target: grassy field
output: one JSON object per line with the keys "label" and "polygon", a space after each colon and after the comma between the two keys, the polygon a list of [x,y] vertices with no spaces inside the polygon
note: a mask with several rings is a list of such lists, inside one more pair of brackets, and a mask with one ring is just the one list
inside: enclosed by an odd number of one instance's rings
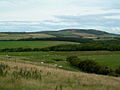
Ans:
{"label": "grassy field", "polygon": [[[120,88],[120,79],[119,77],[105,76],[103,75],[89,74],[81,72],[78,68],[71,66],[65,59],[69,56],[77,56],[82,59],[80,60],[84,60],[88,59],[97,61],[99,64],[110,67],[110,68],[115,69],[120,65],[120,52],[100,51],[83,51],[59,52],[55,52],[51,51],[47,52],[41,52],[43,51],[39,52],[0,52],[0,90],[50,90],[101,90],[119,90]],[[16,48],[20,47],[41,48],[53,46],[61,44],[77,44],[72,42],[54,41],[1,41],[0,44],[0,49],[5,48]],[[9,58],[6,56],[10,56]]]}
{"label": "grassy field", "polygon": [[107,66],[113,68],[118,68],[119,65],[120,67],[120,52],[119,51],[117,52],[113,51],[115,52],[107,51],[79,51],[77,52],[55,52],[56,55],[67,56],[65,57],[70,56],[78,56],[78,57],[82,59],[80,60],[86,60],[87,59],[94,60],[102,65]]}
{"label": "grassy field", "polygon": [[[62,66],[64,70],[65,69],[75,71],[79,71],[75,68],[71,67],[71,66],[65,59],[67,58],[64,56],[56,55],[51,52],[11,52],[13,53],[7,52],[9,53],[0,53],[0,58],[2,58],[2,60],[6,60],[5,55],[8,55],[12,57],[11,59],[8,59],[8,61],[15,60],[16,60],[16,61],[20,59],[24,62],[28,61],[32,62],[36,62],[36,63],[40,64],[40,62],[44,62],[44,63],[52,65],[57,64],[58,66]],[[59,60],[61,61],[56,61]]]}
{"label": "grassy field", "polygon": [[88,59],[97,61],[99,64],[103,64],[101,65],[107,66],[114,69],[115,69],[116,67],[117,69],[120,64],[120,52],[116,52],[104,51],[81,51],[77,52],[12,52],[12,53],[10,52],[6,53],[8,52],[0,53],[0,55],[6,55],[20,57],[26,57],[26,58],[22,60],[26,61],[39,62],[43,62],[52,64],[56,64],[61,65],[65,68],[72,70],[76,70],[72,68],[67,61],[65,61],[68,56],[75,56],[73,55],[80,56],[78,57],[82,59],[80,60],[83,60]]}
{"label": "grassy field", "polygon": [[4,33],[0,33],[0,40],[15,40],[29,38],[47,38],[54,37],[56,36],[45,34],[41,34],[37,33],[39,34],[33,34],[35,33],[31,34],[9,34],[5,33],[4,35]]}
{"label": "grassy field", "polygon": [[1,61],[0,59],[0,71],[2,71],[0,74],[0,90],[119,90],[120,88],[120,78],[113,77],[100,75],[90,74],[79,72],[73,72],[60,69],[56,69],[54,66],[53,68],[49,67],[49,68],[43,65],[35,65],[36,63],[31,62],[31,65],[30,62],[22,63],[20,59],[19,58],[19,62],[6,61]]}
{"label": "grassy field", "polygon": [[53,46],[61,44],[76,44],[74,42],[70,42],[60,41],[0,41],[0,49],[7,48],[17,48],[21,47],[28,48],[41,48]]}

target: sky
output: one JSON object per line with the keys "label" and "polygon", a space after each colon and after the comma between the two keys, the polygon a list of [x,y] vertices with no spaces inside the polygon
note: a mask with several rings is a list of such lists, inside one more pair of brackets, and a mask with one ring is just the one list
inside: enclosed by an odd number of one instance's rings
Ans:
{"label": "sky", "polygon": [[57,30],[66,29],[93,29],[105,31],[112,33],[120,34],[120,1],[118,0],[0,0],[0,32],[24,32],[43,31]]}

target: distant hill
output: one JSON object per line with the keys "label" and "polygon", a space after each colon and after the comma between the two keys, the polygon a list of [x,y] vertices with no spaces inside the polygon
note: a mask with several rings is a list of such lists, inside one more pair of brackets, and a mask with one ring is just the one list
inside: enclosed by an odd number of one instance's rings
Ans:
{"label": "distant hill", "polygon": [[48,31],[32,32],[1,32],[0,35],[0,40],[16,40],[20,39],[35,38],[55,38],[53,37],[60,38],[58,37],[67,38],[67,37],[70,38],[68,37],[73,38],[77,38],[81,39],[81,38],[99,40],[115,40],[119,38],[120,38],[120,35],[110,33],[103,31],[92,29],[63,29],[65,30],[53,31]]}
{"label": "distant hill", "polygon": [[115,37],[119,35],[109,33],[104,31],[97,30],[91,29],[63,29],[65,30],[53,31],[45,31],[40,33],[43,33],[56,36],[57,37],[79,37],[88,38],[92,38],[105,37]]}

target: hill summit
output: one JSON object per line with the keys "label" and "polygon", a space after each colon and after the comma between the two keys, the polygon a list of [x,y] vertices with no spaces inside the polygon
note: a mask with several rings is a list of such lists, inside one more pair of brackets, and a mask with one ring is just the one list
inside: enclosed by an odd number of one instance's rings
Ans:
{"label": "hill summit", "polygon": [[63,29],[65,30],[53,31],[46,31],[41,33],[44,33],[56,36],[63,37],[78,37],[91,38],[104,37],[108,37],[115,36],[117,35],[113,34],[103,31],[92,29]]}

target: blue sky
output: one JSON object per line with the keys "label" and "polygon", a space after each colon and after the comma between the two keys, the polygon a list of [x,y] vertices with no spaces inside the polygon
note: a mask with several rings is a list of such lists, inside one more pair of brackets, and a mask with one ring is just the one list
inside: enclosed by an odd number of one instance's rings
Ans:
{"label": "blue sky", "polygon": [[120,35],[120,1],[118,0],[0,0],[0,32],[13,31],[19,31],[17,32],[24,31],[39,31],[52,30],[56,30],[72,28],[77,28],[94,29],[106,31],[114,33],[119,33]]}

